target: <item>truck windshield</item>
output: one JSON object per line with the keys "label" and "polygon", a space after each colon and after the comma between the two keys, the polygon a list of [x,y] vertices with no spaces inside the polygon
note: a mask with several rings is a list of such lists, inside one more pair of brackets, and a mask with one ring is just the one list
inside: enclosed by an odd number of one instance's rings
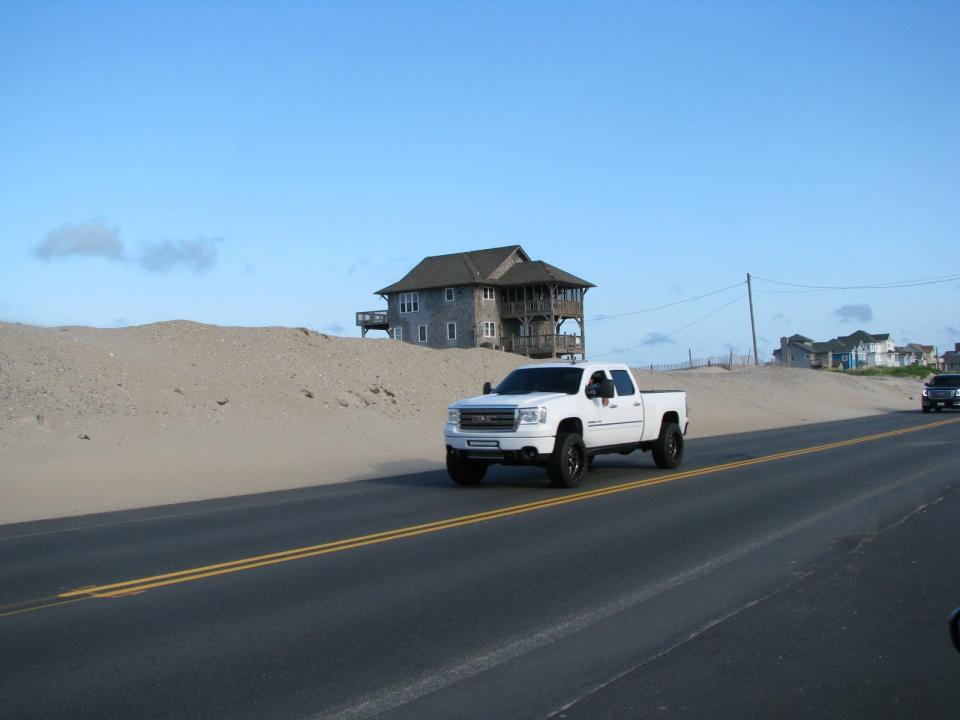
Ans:
{"label": "truck windshield", "polygon": [[960,387],[960,375],[947,375],[945,376],[935,376],[930,383],[931,386],[946,387]]}
{"label": "truck windshield", "polygon": [[523,394],[540,392],[551,393],[562,393],[574,395],[579,392],[583,369],[574,367],[548,367],[538,368],[534,367],[515,370],[511,373],[494,389],[497,394]]}

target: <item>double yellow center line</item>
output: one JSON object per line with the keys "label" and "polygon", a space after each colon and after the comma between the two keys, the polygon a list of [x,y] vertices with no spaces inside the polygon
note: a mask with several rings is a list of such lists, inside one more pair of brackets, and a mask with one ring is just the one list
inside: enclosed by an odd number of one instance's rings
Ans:
{"label": "double yellow center line", "polygon": [[960,418],[956,418],[790,451],[680,472],[573,493],[553,496],[542,500],[386,531],[199,567],[113,583],[79,588],[55,596],[13,606],[0,607],[0,617],[89,598],[116,598],[135,594],[161,587],[197,580],[394,541],[570,504],[665,483],[767,463],[898,436],[960,422]]}

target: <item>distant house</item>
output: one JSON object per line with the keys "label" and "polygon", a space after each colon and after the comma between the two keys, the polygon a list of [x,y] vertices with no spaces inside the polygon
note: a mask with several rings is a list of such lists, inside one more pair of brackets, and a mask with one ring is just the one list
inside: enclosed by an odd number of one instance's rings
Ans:
{"label": "distant house", "polygon": [[878,367],[893,367],[899,365],[894,342],[889,334],[880,334],[874,335],[859,330],[847,336],[841,336],[836,339],[846,347],[855,348],[862,344],[865,364]]}
{"label": "distant house", "polygon": [[[463,348],[488,347],[540,358],[586,358],[584,310],[584,295],[593,284],[542,261],[533,261],[519,245],[426,257],[397,282],[375,292],[387,302],[387,309],[358,312],[355,319],[364,337],[371,330],[384,330],[395,340],[435,348]],[[572,321],[571,333],[564,332],[566,321]]]}
{"label": "distant house", "polygon": [[[818,342],[799,334],[780,338],[780,348],[773,351],[774,363],[792,367],[809,367],[815,369],[853,369],[864,366],[887,367],[921,364],[931,367],[940,367],[940,361],[933,346],[911,343],[898,348],[889,334],[871,334],[859,330],[853,333],[822,342]],[[943,357],[953,356],[958,353],[948,352]],[[956,351],[960,354],[960,343]]]}
{"label": "distant house", "polygon": [[781,337],[781,347],[773,352],[774,362],[783,366],[818,369],[826,369],[841,368],[848,369],[857,367],[865,362],[865,351],[862,346],[843,343],[836,339],[823,342],[818,342],[798,334],[788,337]]}
{"label": "distant house", "polygon": [[909,343],[905,346],[896,348],[900,366],[919,365],[923,365],[929,367],[939,367],[939,359],[936,354],[936,348],[932,345],[925,345],[914,343]]}
{"label": "distant house", "polygon": [[955,343],[955,347],[953,351],[946,351],[942,357],[942,364],[941,366],[944,371],[953,373],[960,372],[960,343]]}
{"label": "distant house", "polygon": [[799,334],[780,338],[780,348],[773,350],[774,362],[781,365],[792,367],[812,367],[812,346],[813,340]]}
{"label": "distant house", "polygon": [[788,337],[782,337],[780,341],[780,348],[773,351],[774,362],[785,366],[818,369],[829,366],[829,343],[818,343],[807,337],[799,334]]}
{"label": "distant house", "polygon": [[898,355],[889,334],[872,335],[861,330],[848,335],[838,337],[827,341],[819,342],[798,334],[780,339],[780,349],[773,350],[774,363],[786,366],[819,369],[853,369],[867,365],[882,366],[894,366],[898,364]]}
{"label": "distant house", "polygon": [[829,341],[831,362],[829,367],[846,370],[855,369],[869,364],[870,355],[868,349],[868,345],[859,338],[848,336]]}

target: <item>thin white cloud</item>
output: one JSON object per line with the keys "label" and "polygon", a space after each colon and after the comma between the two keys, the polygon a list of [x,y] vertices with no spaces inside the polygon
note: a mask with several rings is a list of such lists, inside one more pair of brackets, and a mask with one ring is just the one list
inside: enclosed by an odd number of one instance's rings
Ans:
{"label": "thin white cloud", "polygon": [[138,254],[128,254],[118,228],[110,226],[101,218],[80,223],[67,223],[48,233],[44,239],[33,251],[36,256],[47,261],[73,256],[82,257],[101,257],[113,260],[135,262],[150,272],[166,272],[178,267],[185,267],[199,273],[209,270],[217,263],[217,238],[199,238],[182,240],[167,240],[140,243]]}
{"label": "thin white cloud", "polygon": [[114,260],[123,260],[125,253],[124,245],[117,228],[108,226],[103,220],[98,219],[76,224],[65,224],[47,234],[43,241],[34,250],[35,255],[46,260],[71,256],[102,257]]}
{"label": "thin white cloud", "polygon": [[375,263],[366,255],[359,255],[353,263],[347,265],[344,271],[349,277],[362,270],[389,270],[398,265],[406,266],[410,264],[411,260],[405,256],[398,256],[390,257]]}
{"label": "thin white cloud", "polygon": [[216,239],[204,238],[197,238],[188,240],[164,240],[156,242],[147,242],[142,244],[139,261],[142,267],[153,272],[167,272],[180,266],[184,266],[198,273],[211,269],[216,263],[217,257]]}
{"label": "thin white cloud", "polygon": [[856,320],[862,322],[868,322],[873,320],[873,313],[871,307],[866,304],[848,304],[835,309],[833,313],[839,320],[843,321]]}
{"label": "thin white cloud", "polygon": [[666,344],[674,344],[677,342],[671,338],[655,332],[651,332],[644,336],[642,344],[649,346],[656,346]]}

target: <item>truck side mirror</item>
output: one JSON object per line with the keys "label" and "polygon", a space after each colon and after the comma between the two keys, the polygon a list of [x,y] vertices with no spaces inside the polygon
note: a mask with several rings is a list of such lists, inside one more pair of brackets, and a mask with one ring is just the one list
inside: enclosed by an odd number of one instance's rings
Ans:
{"label": "truck side mirror", "polygon": [[492,391],[492,385],[490,381],[486,381],[483,385],[483,394],[486,395],[491,393]]}
{"label": "truck side mirror", "polygon": [[609,379],[604,379],[600,384],[600,398],[613,398],[615,395],[615,387],[613,381]]}

